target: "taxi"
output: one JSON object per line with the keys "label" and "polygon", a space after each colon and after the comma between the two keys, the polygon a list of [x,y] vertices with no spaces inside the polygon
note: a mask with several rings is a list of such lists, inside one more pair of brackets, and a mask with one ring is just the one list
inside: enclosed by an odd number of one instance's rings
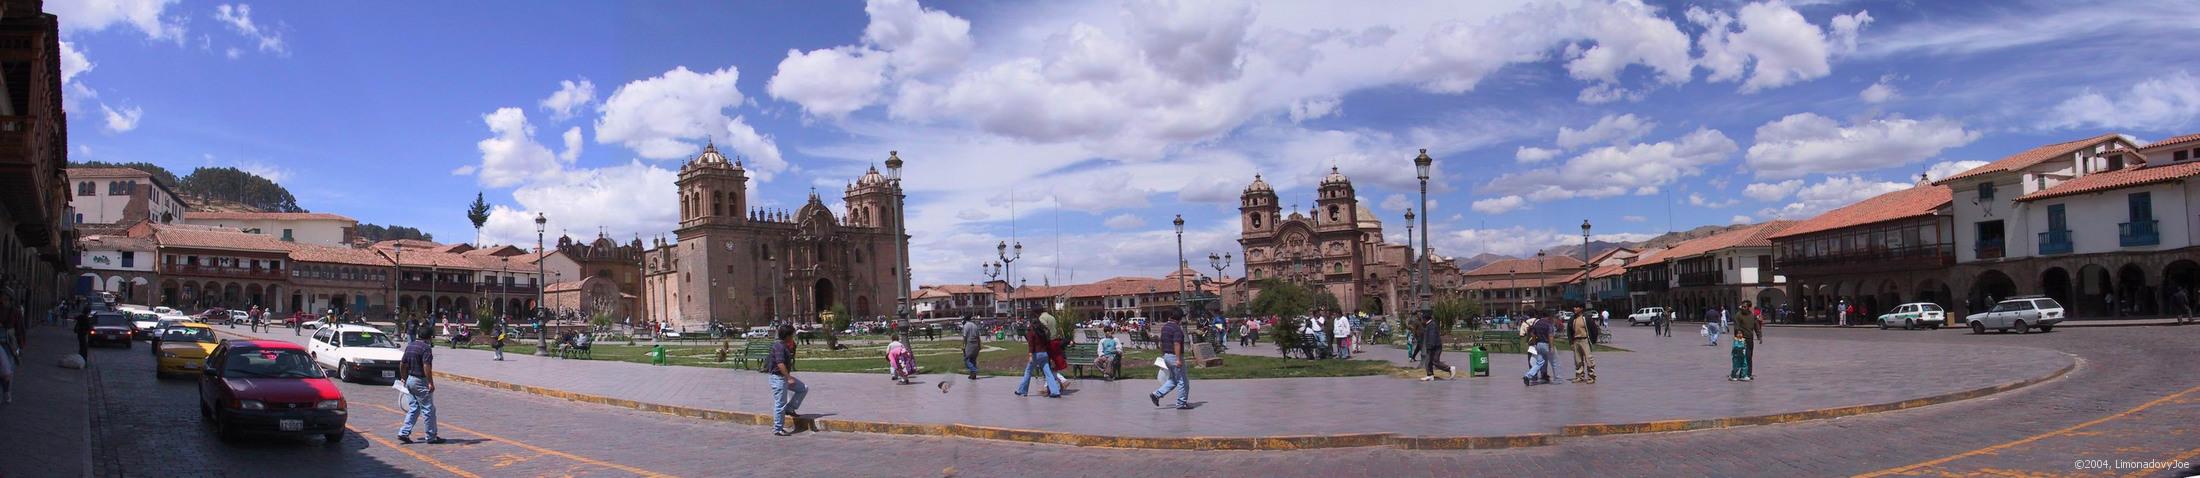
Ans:
{"label": "taxi", "polygon": [[213,329],[204,323],[187,322],[174,325],[162,330],[158,341],[159,345],[156,372],[156,376],[171,374],[197,374],[204,368],[206,359],[219,344]]}

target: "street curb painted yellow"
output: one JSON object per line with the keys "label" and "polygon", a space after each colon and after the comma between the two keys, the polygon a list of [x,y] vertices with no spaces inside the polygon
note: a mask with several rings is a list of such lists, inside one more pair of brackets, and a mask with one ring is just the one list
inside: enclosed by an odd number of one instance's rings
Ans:
{"label": "street curb painted yellow", "polygon": [[1915,408],[1971,399],[2022,388],[2061,377],[2077,368],[2078,362],[2074,356],[2072,362],[2048,375],[1993,386],[1895,402],[1828,408],[1754,416],[1683,420],[1674,420],[1613,424],[1590,424],[1562,426],[1560,436],[1579,437],[1702,430],[1746,426],[1769,425],[1828,419]]}

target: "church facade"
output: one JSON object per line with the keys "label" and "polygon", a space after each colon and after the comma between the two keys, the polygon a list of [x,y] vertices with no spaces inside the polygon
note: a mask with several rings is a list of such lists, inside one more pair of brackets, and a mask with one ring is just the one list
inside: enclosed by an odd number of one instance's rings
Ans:
{"label": "church facade", "polygon": [[[815,192],[795,211],[754,208],[748,199],[748,175],[741,162],[728,160],[712,144],[683,166],[676,182],[680,199],[680,222],[674,243],[657,238],[642,256],[643,306],[649,320],[677,329],[701,330],[715,324],[725,327],[747,327],[781,323],[809,323],[819,321],[819,313],[839,307],[858,318],[893,315],[897,296],[896,265],[907,250],[896,246],[900,205],[899,185],[873,168],[844,189],[845,215],[836,215]],[[898,164],[899,156],[889,155],[889,164]]]}
{"label": "church facade", "polygon": [[[1381,220],[1357,199],[1351,181],[1334,168],[1321,180],[1312,209],[1303,214],[1296,208],[1285,216],[1275,190],[1258,175],[1241,195],[1241,247],[1247,280],[1235,283],[1227,293],[1246,298],[1257,297],[1261,279],[1277,279],[1326,290],[1337,298],[1346,311],[1393,315],[1399,313],[1411,297],[1408,246],[1384,243]],[[1440,267],[1449,261],[1438,261]]]}

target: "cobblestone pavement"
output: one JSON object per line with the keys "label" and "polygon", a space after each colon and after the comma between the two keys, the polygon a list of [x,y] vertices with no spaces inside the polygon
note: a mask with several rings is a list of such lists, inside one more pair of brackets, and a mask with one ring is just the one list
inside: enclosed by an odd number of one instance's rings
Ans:
{"label": "cobblestone pavement", "polygon": [[87,446],[90,442],[86,401],[85,370],[60,368],[58,364],[62,357],[76,355],[74,336],[61,326],[36,326],[27,334],[30,340],[21,357],[12,386],[14,402],[0,405],[0,476],[35,476],[78,475],[88,464]]}
{"label": "cobblestone pavement", "polygon": [[[1527,368],[1525,354],[1501,354],[1493,357],[1491,377],[1454,381],[1423,382],[1387,376],[1284,379],[1193,380],[1194,413],[1155,409],[1145,396],[1157,386],[1153,380],[1077,381],[1063,401],[1015,397],[1016,378],[967,379],[939,374],[922,375],[915,385],[895,385],[879,374],[798,373],[812,390],[802,411],[841,419],[877,422],[972,425],[1122,437],[1232,437],[1396,433],[1407,436],[1497,436],[1559,432],[1561,426],[1749,416],[1891,402],[1976,389],[2047,376],[2073,363],[2069,356],[2045,349],[2001,346],[1982,339],[1943,344],[1817,339],[1802,335],[1769,338],[1759,352],[1758,380],[1743,385],[1727,381],[1728,350],[1691,337],[1652,338],[1647,329],[1619,332],[1632,351],[1601,353],[1598,384],[1525,387],[1517,379]],[[753,412],[769,411],[769,388],[760,372],[687,367],[658,367],[621,361],[587,361],[511,356],[504,362],[489,361],[487,351],[440,349],[439,371],[505,382],[649,403],[708,409]],[[1391,413],[1397,400],[1414,402],[1424,412],[1422,419],[1392,422],[1366,419]],[[1320,411],[1276,421],[1274,402],[1320,403]],[[1563,354],[1555,376],[1570,376],[1571,354]],[[1467,354],[1446,352],[1447,361],[1464,368]],[[943,394],[934,381],[951,384]],[[1843,357],[1840,361],[1817,360],[1813,357]],[[1377,354],[1403,355],[1394,348]],[[292,340],[286,332],[271,337]]]}
{"label": "cobblestone pavement", "polygon": [[[1902,475],[1980,474],[2115,476],[2182,476],[2166,470],[2082,470],[2075,465],[2081,459],[2191,461],[2195,446],[2187,429],[2200,415],[2195,392],[2177,395],[2200,383],[2193,361],[2200,356],[2200,326],[2071,330],[2046,334],[1974,336],[1959,332],[1797,331],[1789,335],[1855,342],[2012,344],[2067,351],[2083,357],[2080,368],[2063,378],[1991,397],[1903,411],[1793,424],[1678,433],[1564,439],[1554,446],[1492,451],[1412,451],[1378,447],[1287,452],[1211,452],[1098,449],[922,437],[824,433],[772,438],[763,428],[695,420],[446,383],[439,391],[445,435],[456,443],[430,446],[386,443],[399,417],[386,386],[346,384],[355,430],[366,430],[381,442],[354,433],[334,447],[313,439],[263,439],[232,443],[216,442],[189,406],[196,394],[187,380],[152,380],[149,355],[141,349],[97,351],[105,397],[97,440],[101,475],[158,476],[466,476],[622,476],[659,474],[681,476],[1466,476],[1833,476],[1891,471]],[[1274,421],[1323,414],[1319,402],[1269,407]],[[1401,413],[1362,417],[1378,426],[1410,422],[1411,397],[1396,397]],[[1076,414],[1081,404],[1064,401],[1058,413]],[[1902,374],[1906,370],[1867,370],[1871,373]]]}

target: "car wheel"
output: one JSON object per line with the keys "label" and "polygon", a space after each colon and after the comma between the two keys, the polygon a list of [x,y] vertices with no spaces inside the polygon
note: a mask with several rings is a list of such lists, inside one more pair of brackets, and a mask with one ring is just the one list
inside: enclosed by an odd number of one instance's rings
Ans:
{"label": "car wheel", "polygon": [[1880,330],[1887,330],[1888,328],[1887,324],[1883,321],[1879,321],[1877,325]]}
{"label": "car wheel", "polygon": [[215,431],[218,439],[222,441],[233,441],[237,439],[239,435],[235,429],[227,423],[226,413],[216,409],[213,415],[212,419],[214,423]]}
{"label": "car wheel", "polygon": [[1915,330],[1918,326],[1917,322],[1914,319],[1905,321],[1905,330]]}
{"label": "car wheel", "polygon": [[339,381],[346,382],[351,382],[352,378],[348,372],[349,368],[346,361],[340,360],[337,366],[337,376]]}
{"label": "car wheel", "polygon": [[325,444],[328,445],[333,445],[340,444],[344,435],[340,430],[339,432],[328,433],[323,435]]}
{"label": "car wheel", "polygon": [[1969,323],[1973,334],[1982,334],[1985,332],[1985,328],[1981,322],[1974,321]]}
{"label": "car wheel", "polygon": [[2016,320],[2012,327],[2015,332],[2019,334],[2025,334],[2029,333],[2029,328],[2025,322],[2021,320]]}
{"label": "car wheel", "polygon": [[2049,325],[2043,325],[2038,327],[2039,331],[2043,333],[2050,332],[2053,326]]}

